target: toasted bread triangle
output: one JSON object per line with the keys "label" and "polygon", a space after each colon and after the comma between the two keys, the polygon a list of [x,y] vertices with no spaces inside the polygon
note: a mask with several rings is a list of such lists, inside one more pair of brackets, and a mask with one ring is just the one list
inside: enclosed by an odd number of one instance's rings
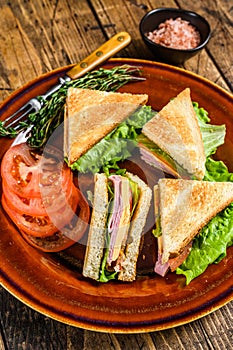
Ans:
{"label": "toasted bread triangle", "polygon": [[193,107],[190,95],[190,89],[186,88],[165,106],[148,122],[143,126],[142,133],[145,135],[159,147],[168,154],[191,175],[193,175],[199,180],[203,179],[205,172],[205,162],[206,160],[202,138],[196,114]]}
{"label": "toasted bread triangle", "polygon": [[148,95],[144,94],[136,94],[99,91],[89,89],[69,88],[68,91],[65,109],[64,143],[64,152],[70,164],[74,162],[110,132],[125,119],[131,114],[141,105],[145,104],[148,99]]}
{"label": "toasted bread triangle", "polygon": [[163,264],[171,258],[178,256],[208,222],[233,201],[233,183],[229,182],[213,182],[192,180],[174,179],[160,179],[158,183],[159,197],[159,205],[163,247],[163,254],[162,258]]}

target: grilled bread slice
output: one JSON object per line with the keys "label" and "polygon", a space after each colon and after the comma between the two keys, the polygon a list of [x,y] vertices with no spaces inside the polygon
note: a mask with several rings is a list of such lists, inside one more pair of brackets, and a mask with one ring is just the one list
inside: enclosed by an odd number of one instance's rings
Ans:
{"label": "grilled bread slice", "polygon": [[203,179],[205,172],[205,162],[206,160],[202,138],[196,114],[193,107],[190,95],[190,89],[186,88],[165,106],[148,122],[143,126],[142,133],[156,145],[169,155],[191,175],[193,175],[199,180]]}
{"label": "grilled bread slice", "polygon": [[140,94],[120,93],[100,91],[86,89],[74,88],[70,87],[68,91],[65,109],[64,143],[64,152],[70,164],[74,163],[79,157],[85,153],[92,147],[109,133],[131,114],[141,105],[145,105],[148,99],[148,94]]}
{"label": "grilled bread slice", "polygon": [[159,206],[160,224],[162,235],[162,245],[163,247],[162,262],[165,263],[171,258],[179,256],[185,248],[208,222],[233,201],[233,183],[229,182],[212,182],[192,180],[176,179],[164,179],[159,180],[158,184],[154,187],[158,186],[159,196]]}
{"label": "grilled bread slice", "polygon": [[101,262],[104,252],[104,248],[106,244],[105,240],[106,232],[106,223],[108,212],[108,200],[107,179],[106,175],[97,173],[95,176],[95,182],[94,195],[93,208],[88,236],[88,238],[83,268],[83,275],[98,281]]}

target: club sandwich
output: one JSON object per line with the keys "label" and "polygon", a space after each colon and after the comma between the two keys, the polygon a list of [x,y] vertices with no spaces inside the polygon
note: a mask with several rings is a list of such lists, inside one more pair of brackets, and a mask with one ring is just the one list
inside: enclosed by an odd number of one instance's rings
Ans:
{"label": "club sandwich", "polygon": [[194,110],[190,95],[190,89],[186,88],[166,105],[150,120],[142,127],[142,133],[138,138],[141,156],[146,162],[155,167],[158,167],[167,173],[177,177],[184,177],[195,178],[199,180],[203,179],[205,172],[205,163],[206,159],[202,137],[197,116]]}
{"label": "club sandwich", "polygon": [[152,194],[152,190],[136,175],[126,172],[124,176],[113,174],[108,177],[103,173],[99,173],[95,174],[95,184],[93,198],[93,207],[83,268],[83,276],[102,282],[106,282],[112,279],[116,279],[129,282],[136,279],[136,266],[140,248],[140,244],[143,231],[151,202]]}
{"label": "club sandwich", "polygon": [[[213,182],[193,180],[177,179],[168,179],[164,178],[159,180],[157,185],[154,186],[154,203],[156,222],[156,228],[154,233],[158,240],[158,258],[155,267],[155,272],[163,277],[169,270],[174,271],[181,265],[188,256],[192,248],[192,244],[193,240],[210,221],[233,201],[233,183],[229,182]],[[215,242],[212,235],[210,244]],[[217,226],[213,229],[217,231]],[[197,264],[202,262],[198,261]]]}

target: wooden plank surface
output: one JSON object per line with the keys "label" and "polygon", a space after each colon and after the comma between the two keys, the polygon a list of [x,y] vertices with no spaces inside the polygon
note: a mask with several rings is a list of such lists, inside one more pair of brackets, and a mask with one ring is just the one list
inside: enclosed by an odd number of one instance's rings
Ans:
{"label": "wooden plank surface", "polygon": [[[150,9],[163,6],[170,7],[181,7],[195,11],[206,17],[212,27],[212,37],[206,49],[199,55],[186,62],[184,68],[203,76],[229,91],[233,91],[233,53],[232,48],[233,26],[233,0],[208,0],[196,1],[186,0],[168,1],[147,0],[143,1],[133,0],[66,0],[33,0],[29,1],[19,0],[0,0],[0,102],[12,92],[35,77],[58,67],[77,62],[82,59],[118,31],[126,30],[132,35],[132,44],[117,55],[119,57],[128,57],[150,59],[155,59],[142,42],[138,28],[138,24],[143,15]],[[74,328],[51,319],[31,309],[19,301],[1,287],[1,327],[0,350],[26,349],[35,350],[51,349],[58,350],[123,349],[130,350],[141,349],[145,350],[150,349],[168,350],[181,349],[211,349],[215,350],[232,349],[233,339],[233,301],[210,315],[186,325],[167,330],[142,334],[107,334]]]}
{"label": "wooden plank surface", "polygon": [[57,350],[76,350],[83,349],[87,350],[98,349],[117,350],[121,349],[132,350],[140,349],[147,350],[151,349],[166,350],[194,349],[207,350],[217,350],[232,349],[233,333],[233,303],[229,303],[228,305],[201,319],[185,325],[162,331],[154,332],[143,334],[107,334],[75,328],[50,319],[32,310],[26,306],[2,289],[1,292],[1,308],[3,333],[2,337],[5,347],[0,348],[9,350],[18,349],[46,350],[50,349]]}
{"label": "wooden plank surface", "polygon": [[[155,59],[142,42],[138,28],[138,23],[147,10],[161,6],[165,6],[164,1],[144,1],[142,6],[141,2],[119,0],[116,5],[114,0],[92,0],[92,12],[87,1],[70,1],[66,3],[62,1],[57,2],[48,0],[23,2],[17,1],[2,1],[1,9],[0,28],[2,27],[0,59],[2,70],[0,81],[0,100],[4,99],[9,93],[35,77],[58,67],[77,62],[102,44],[104,40],[121,30],[127,30],[132,36],[132,44],[116,56]],[[199,3],[192,3],[188,6],[186,1],[180,1],[180,5],[185,8],[197,11],[209,20],[212,30],[212,37],[206,49],[199,55],[186,62],[185,68],[201,75],[227,89],[233,90],[233,75],[232,70],[233,54],[231,49],[232,27],[231,23],[232,11],[232,0],[215,2],[211,0],[205,0],[200,7]],[[168,0],[166,6],[177,7],[174,1]],[[207,10],[212,8],[216,10]]]}

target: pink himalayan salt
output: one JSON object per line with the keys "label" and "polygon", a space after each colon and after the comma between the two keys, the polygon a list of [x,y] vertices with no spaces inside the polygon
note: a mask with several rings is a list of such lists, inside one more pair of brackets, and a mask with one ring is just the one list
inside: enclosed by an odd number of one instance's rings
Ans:
{"label": "pink himalayan salt", "polygon": [[200,44],[200,35],[196,28],[187,21],[182,19],[179,17],[175,19],[169,19],[159,25],[159,27],[152,32],[146,34],[149,39],[157,44],[176,49],[181,49],[185,50],[188,49],[192,49],[196,47]]}

